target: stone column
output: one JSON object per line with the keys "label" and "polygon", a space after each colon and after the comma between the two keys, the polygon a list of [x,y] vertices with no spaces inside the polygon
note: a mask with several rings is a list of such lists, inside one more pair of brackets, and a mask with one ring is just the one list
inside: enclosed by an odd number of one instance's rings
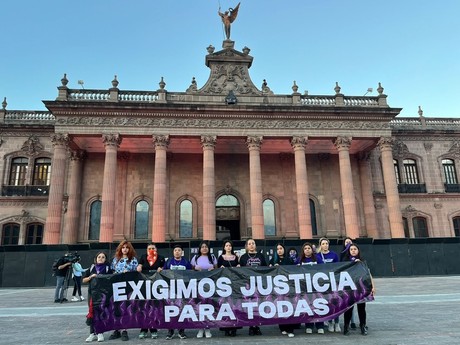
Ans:
{"label": "stone column", "polygon": [[102,193],[102,198],[101,221],[99,242],[113,242],[115,208],[116,185],[117,167],[117,152],[122,140],[121,136],[118,134],[103,134],[102,138],[105,148],[105,159],[103,180]]}
{"label": "stone column", "polygon": [[345,227],[346,234],[352,238],[359,238],[359,226],[357,214],[356,200],[354,191],[353,180],[349,151],[352,141],[351,137],[337,137],[334,143],[339,153],[340,178],[341,184],[343,208],[344,213]]}
{"label": "stone column", "polygon": [[247,144],[249,151],[250,184],[251,215],[252,238],[257,239],[265,239],[264,228],[263,205],[262,183],[260,159],[260,149],[263,139],[262,137],[247,137]]}
{"label": "stone column", "polygon": [[80,217],[80,206],[82,171],[82,163],[86,155],[86,152],[82,150],[72,150],[69,155],[71,160],[70,173],[70,180],[68,188],[68,196],[69,194],[68,202],[66,226],[63,231],[62,243],[67,244],[75,244],[78,239],[78,229]]}
{"label": "stone column", "polygon": [[52,165],[52,170],[50,182],[50,188],[48,202],[48,212],[46,222],[45,232],[43,242],[45,244],[59,244],[61,236],[62,214],[62,205],[64,196],[65,176],[67,153],[67,149],[69,141],[68,134],[56,133],[51,136],[51,139],[54,149]]}
{"label": "stone column", "polygon": [[153,207],[152,237],[152,241],[156,243],[165,242],[165,239],[167,230],[166,226],[167,196],[167,166],[166,151],[169,144],[169,136],[153,135],[152,137],[155,148],[155,158]]}
{"label": "stone column", "polygon": [[215,175],[214,154],[214,150],[216,142],[216,136],[201,136],[201,142],[203,149],[203,240],[216,240],[216,216],[215,193]]}
{"label": "stone column", "polygon": [[378,233],[376,220],[375,207],[374,199],[372,189],[372,178],[370,166],[369,161],[369,152],[361,152],[359,156],[359,172],[362,195],[364,213],[367,235],[369,237],[378,238]]}
{"label": "stone column", "polygon": [[382,169],[385,189],[387,201],[389,222],[390,224],[390,230],[392,238],[405,238],[400,201],[399,196],[395,174],[393,162],[392,148],[394,141],[394,139],[390,137],[381,137],[378,143],[381,153]]}
{"label": "stone column", "polygon": [[299,235],[300,239],[312,239],[312,229],[310,208],[309,195],[307,171],[305,152],[305,147],[308,142],[308,137],[295,137],[290,141],[293,148],[295,157],[295,168],[296,184],[297,200]]}

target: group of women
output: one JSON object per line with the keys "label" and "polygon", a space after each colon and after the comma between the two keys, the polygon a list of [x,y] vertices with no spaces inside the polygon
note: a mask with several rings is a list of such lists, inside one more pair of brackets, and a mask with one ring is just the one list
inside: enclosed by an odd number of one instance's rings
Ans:
{"label": "group of women", "polygon": [[[135,249],[129,241],[122,241],[117,248],[113,259],[110,263],[105,253],[99,252],[94,259],[94,263],[86,272],[82,282],[88,283],[99,274],[121,273],[136,271],[151,275],[164,269],[179,270],[192,269],[197,271],[210,270],[221,268],[249,266],[250,267],[288,265],[309,265],[324,264],[342,261],[358,261],[362,260],[359,248],[349,237],[345,239],[343,249],[339,256],[329,249],[329,240],[325,238],[320,238],[317,249],[311,242],[303,243],[299,256],[292,255],[291,251],[287,252],[283,243],[277,243],[271,259],[267,262],[264,254],[257,250],[255,239],[248,239],[245,244],[245,253],[240,256],[235,253],[232,241],[228,240],[223,241],[222,254],[217,258],[212,254],[207,240],[200,243],[198,252],[189,262],[183,255],[183,251],[180,245],[174,246],[171,258],[167,260],[158,253],[154,243],[150,243],[147,248],[147,252],[137,261]],[[87,318],[87,323],[90,327],[90,334],[86,341],[104,341],[104,335],[95,333],[92,322],[92,301],[89,297],[89,312]],[[350,335],[350,329],[356,329],[353,318],[353,306],[344,313],[344,335]],[[358,303],[358,315],[361,334],[367,335],[365,303]],[[324,334],[324,322],[307,323],[305,332],[310,335],[316,327],[318,334]],[[294,329],[299,328],[297,324],[281,324],[279,327],[282,334],[294,338]],[[129,340],[127,329],[122,330],[116,330],[111,334],[109,339],[115,339],[120,338],[124,341]],[[151,338],[156,339],[158,335],[158,329],[140,329],[139,338],[147,338],[149,333]],[[333,332],[341,332],[338,318],[328,321],[328,331]],[[196,338],[212,338],[210,329],[199,329]],[[232,337],[236,335],[237,327],[221,328],[225,335]],[[249,329],[249,336],[262,335],[260,328],[252,325]],[[173,329],[169,329],[166,339],[170,341],[175,335]],[[183,329],[178,329],[178,337],[182,339],[187,338]],[[372,280],[372,294],[376,291]]]}

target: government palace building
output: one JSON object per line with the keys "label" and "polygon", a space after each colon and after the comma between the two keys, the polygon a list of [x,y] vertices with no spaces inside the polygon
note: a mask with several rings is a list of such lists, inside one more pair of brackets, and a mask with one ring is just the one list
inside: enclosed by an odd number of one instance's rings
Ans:
{"label": "government palace building", "polygon": [[201,86],[193,77],[188,88],[179,92],[168,90],[166,78],[159,79],[157,90],[123,90],[116,76],[98,89],[69,89],[67,76],[63,74],[55,99],[43,101],[48,111],[10,110],[5,97],[0,110],[0,173],[1,181],[0,212],[1,245],[111,243],[126,239],[135,242],[156,242],[234,239],[316,239],[324,236],[339,239],[346,237],[378,239],[452,237],[460,236],[460,185],[458,180],[460,161],[460,118],[426,118],[420,108],[418,117],[397,117],[402,109],[390,107],[383,85],[376,83],[377,96],[353,96],[342,94],[340,84],[332,85],[329,95],[312,95],[299,92],[294,80],[291,94],[274,94],[266,81],[254,83],[249,73],[253,62],[249,48],[235,49],[235,42],[226,38],[220,51],[212,46],[203,51],[210,78]]}

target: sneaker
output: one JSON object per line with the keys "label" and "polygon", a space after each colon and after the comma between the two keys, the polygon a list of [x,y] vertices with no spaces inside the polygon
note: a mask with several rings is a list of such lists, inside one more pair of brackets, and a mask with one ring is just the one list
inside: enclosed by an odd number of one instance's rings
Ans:
{"label": "sneaker", "polygon": [[356,323],[351,323],[350,325],[350,329],[355,330],[357,329]]}
{"label": "sneaker", "polygon": [[98,339],[97,335],[93,333],[94,334],[91,334],[87,337],[85,341],[88,342],[96,341]]}
{"label": "sneaker", "polygon": [[262,335],[262,333],[259,327],[256,326],[254,330],[254,334],[257,335]]}
{"label": "sneaker", "polygon": [[339,323],[336,323],[335,326],[335,332],[340,333],[341,332],[341,328]]}
{"label": "sneaker", "polygon": [[153,339],[157,339],[158,335],[157,332],[151,332],[151,338]]}
{"label": "sneaker", "polygon": [[110,335],[109,340],[112,340],[117,339],[121,337],[120,331],[116,330]]}
{"label": "sneaker", "polygon": [[122,331],[121,336],[121,340],[124,341],[128,341],[129,339],[129,337],[127,331]]}
{"label": "sneaker", "polygon": [[205,329],[204,334],[205,332],[205,337],[207,338],[211,338],[212,336],[211,331],[209,329]]}
{"label": "sneaker", "polygon": [[249,336],[254,336],[255,335],[255,331],[253,327],[249,327],[249,334],[248,332]]}
{"label": "sneaker", "polygon": [[60,303],[60,300],[59,299],[55,299],[54,302],[55,303]]}
{"label": "sneaker", "polygon": [[99,333],[98,335],[97,333],[97,341],[99,342],[103,342],[105,340],[104,337],[103,333]]}
{"label": "sneaker", "polygon": [[197,334],[197,338],[203,338],[204,330],[202,329],[200,329]]}
{"label": "sneaker", "polygon": [[71,301],[75,302],[80,300],[75,296],[73,296],[71,300]]}
{"label": "sneaker", "polygon": [[170,340],[173,339],[174,335],[174,332],[172,331],[168,331],[168,333],[166,337],[166,340]]}
{"label": "sneaker", "polygon": [[147,337],[147,332],[142,332],[144,331],[140,332],[138,337],[140,338],[138,339],[143,339]]}
{"label": "sneaker", "polygon": [[318,334],[324,334],[325,333],[323,328],[319,328],[318,330]]}
{"label": "sneaker", "polygon": [[295,336],[294,333],[288,333],[288,337],[291,338],[293,338]]}
{"label": "sneaker", "polygon": [[82,296],[80,296],[80,300],[82,301],[86,299]]}
{"label": "sneaker", "polygon": [[364,325],[360,325],[361,333],[362,335],[367,336],[368,334],[368,327]]}
{"label": "sneaker", "polygon": [[312,334],[313,332],[314,331],[310,328],[306,328],[306,334]]}
{"label": "sneaker", "polygon": [[185,333],[183,332],[185,331],[180,331],[179,334],[179,338],[182,339],[187,339],[187,337]]}
{"label": "sneaker", "polygon": [[334,332],[334,324],[331,322],[329,322],[328,325],[328,331],[330,332]]}
{"label": "sneaker", "polygon": [[285,331],[282,331],[281,333],[282,335],[286,335],[289,334]]}

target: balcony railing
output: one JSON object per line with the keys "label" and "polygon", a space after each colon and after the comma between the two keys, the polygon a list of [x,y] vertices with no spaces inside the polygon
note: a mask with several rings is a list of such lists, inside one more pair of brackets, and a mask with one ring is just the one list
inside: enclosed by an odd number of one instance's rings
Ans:
{"label": "balcony railing", "polygon": [[445,192],[448,193],[460,193],[460,184],[451,184],[445,183]]}
{"label": "balcony railing", "polygon": [[399,184],[398,187],[398,192],[401,193],[426,193],[426,184]]}
{"label": "balcony railing", "polygon": [[2,187],[1,196],[48,196],[49,192],[49,186],[43,186],[27,185],[21,186],[3,185]]}

